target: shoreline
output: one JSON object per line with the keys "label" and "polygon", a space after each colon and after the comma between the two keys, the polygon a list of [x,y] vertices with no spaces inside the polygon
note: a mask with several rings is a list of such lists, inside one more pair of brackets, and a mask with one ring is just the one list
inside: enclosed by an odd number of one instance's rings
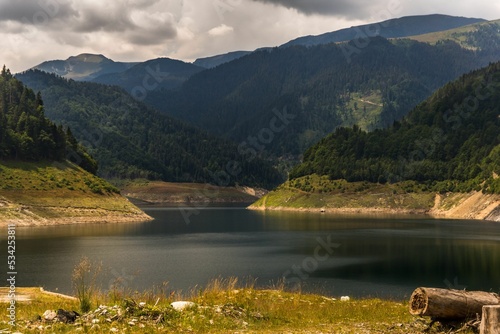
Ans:
{"label": "shoreline", "polygon": [[[296,207],[280,205],[267,206],[265,197],[260,201],[251,205],[246,209],[258,211],[276,211],[303,212],[349,214],[378,214],[424,216],[437,219],[467,219],[500,222],[500,195],[484,194],[480,192],[473,192],[468,194],[454,193],[450,193],[445,195],[435,194],[434,202],[434,206],[430,208],[402,208],[394,207],[390,208],[386,207],[351,207],[346,206],[333,208],[325,206],[319,207]],[[327,200],[327,195],[323,197]]]}
{"label": "shoreline", "polygon": [[0,216],[0,228],[5,227],[10,224],[14,224],[18,227],[49,226],[84,224],[107,224],[130,223],[140,223],[153,220],[153,218],[138,209],[136,212],[127,211],[123,212],[102,209],[78,208],[50,208],[44,207],[43,209],[49,211],[52,217],[46,217],[33,213],[32,208],[23,207],[22,209],[6,210],[9,217],[7,218]]}

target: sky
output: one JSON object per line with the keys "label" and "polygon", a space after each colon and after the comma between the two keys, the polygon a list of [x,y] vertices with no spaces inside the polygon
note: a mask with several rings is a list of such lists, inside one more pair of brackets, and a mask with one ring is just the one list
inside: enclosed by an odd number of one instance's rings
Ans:
{"label": "sky", "polygon": [[0,65],[4,64],[14,72],[26,70],[46,60],[63,59],[83,53],[102,54],[116,61],[141,61],[161,57],[168,57],[191,62],[198,58],[239,50],[251,50],[266,46],[277,46],[295,38],[306,35],[315,35],[361,24],[377,22],[397,17],[438,13],[459,16],[483,18],[490,20],[500,19],[500,0],[458,0],[454,1],[434,0],[208,0],[0,0]]}

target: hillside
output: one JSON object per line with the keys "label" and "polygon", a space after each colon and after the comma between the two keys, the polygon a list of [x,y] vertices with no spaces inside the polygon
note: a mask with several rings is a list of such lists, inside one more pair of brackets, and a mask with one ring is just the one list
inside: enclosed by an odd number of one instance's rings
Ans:
{"label": "hillside", "polygon": [[199,58],[194,61],[193,64],[199,66],[206,68],[213,68],[225,63],[229,62],[247,55],[251,53],[251,51],[235,51],[224,54],[207,57]]}
{"label": "hillside", "polygon": [[435,45],[444,41],[452,41],[467,49],[479,51],[483,53],[487,57],[489,57],[491,62],[496,61],[499,53],[500,43],[500,20],[492,21],[477,23],[454,29],[439,32],[407,37],[410,39]]}
{"label": "hillside", "polygon": [[[454,42],[445,42],[434,45],[407,40],[389,41],[380,37],[368,40],[364,48],[358,48],[355,41],[340,45],[332,44],[308,47],[298,46],[255,52],[244,57],[194,75],[177,92],[162,90],[149,92],[145,101],[160,110],[174,117],[184,120],[218,135],[225,136],[239,143],[241,152],[267,151],[276,156],[297,156],[337,127],[358,124],[366,130],[384,127],[401,118],[436,89],[464,73],[487,64],[491,59],[491,55],[464,49]],[[277,115],[287,115],[285,127],[276,122]],[[273,123],[277,131],[270,130]],[[497,52],[496,59],[500,58]]]}
{"label": "hillside", "polygon": [[65,60],[54,60],[46,61],[32,68],[51,73],[53,73],[68,79],[78,80],[82,81],[86,80],[90,80],[104,74],[111,73],[122,72],[136,64],[134,63],[130,63],[116,62],[102,55],[89,54],[85,53],[77,56],[72,56]]}
{"label": "hillside", "polygon": [[58,126],[45,117],[45,106],[40,93],[36,94],[22,83],[14,78],[8,69],[4,66],[0,74],[0,159],[8,159],[36,161],[45,159],[55,161],[71,160],[88,171],[95,173],[97,169],[97,163],[76,140],[69,129],[65,130],[62,126]]}
{"label": "hillside", "polygon": [[297,38],[282,45],[281,47],[287,47],[296,45],[309,46],[349,41],[361,37],[372,37],[379,36],[387,38],[399,38],[447,30],[467,25],[486,21],[482,19],[449,16],[447,15],[434,14],[430,15],[408,16],[365,25],[348,28],[315,36],[306,36]]}
{"label": "hillside", "polygon": [[457,28],[419,35],[407,36],[406,38],[428,43],[435,44],[441,41],[447,40],[451,40],[459,44],[464,48],[479,49],[487,49],[491,46],[489,42],[496,39],[496,35],[498,34],[498,29],[500,24],[500,20],[496,20],[492,21],[481,22],[468,25]]}
{"label": "hillside", "polygon": [[138,99],[142,99],[149,89],[173,89],[180,86],[190,77],[195,74],[204,70],[204,68],[177,60],[166,58],[159,58],[140,63],[124,71],[117,73],[113,73],[101,75],[86,81],[89,81],[111,85],[116,85],[121,87]]}
{"label": "hillside", "polygon": [[45,117],[45,108],[41,95],[33,92],[12,76],[4,66],[0,78],[0,225],[15,223],[19,225],[60,224],[82,222],[104,222],[143,221],[151,219],[119,194],[118,190],[105,181],[93,175],[97,167],[96,162],[76,140],[70,130],[55,124]]}
{"label": "hillside", "polygon": [[[358,38],[362,38],[379,36],[387,38],[400,38],[434,32],[438,32],[485,21],[482,19],[448,16],[449,15],[432,14],[428,15],[411,16],[387,20],[343,29],[314,36],[302,36],[281,45],[280,47],[300,46],[309,46],[334,43],[345,42]],[[230,53],[197,59],[193,64],[207,68],[213,68],[224,63],[234,60],[247,55],[252,52],[244,51],[235,51]],[[259,51],[260,49],[254,50]]]}
{"label": "hillside", "polygon": [[[305,152],[303,162],[291,171],[290,180],[273,195],[263,199],[257,206],[265,206],[271,197],[278,198],[271,206],[286,206],[292,196],[279,196],[290,189],[300,191],[308,197],[323,194],[334,198],[346,192],[360,194],[353,197],[353,201],[363,200],[369,196],[389,190],[393,193],[420,197],[438,193],[443,194],[455,193],[470,194],[453,200],[443,209],[442,197],[431,196],[418,209],[448,211],[481,193],[485,196],[491,195],[484,205],[491,213],[499,211],[500,199],[500,94],[500,63],[495,63],[483,69],[472,72],[446,85],[418,106],[401,121],[386,129],[367,133],[358,127],[338,129]],[[382,203],[359,206],[357,207],[391,207]],[[403,202],[413,204],[417,201],[400,199],[396,206],[403,207]],[[350,202],[331,207],[357,206]],[[349,184],[359,184],[355,188]],[[310,207],[319,207],[317,203]]]}
{"label": "hillside", "polygon": [[144,222],[152,219],[120,195],[118,189],[101,179],[68,162],[39,161],[35,162],[9,161],[0,160],[0,226],[14,223],[19,226],[32,225],[46,225],[88,223]]}
{"label": "hillside", "polygon": [[278,172],[268,163],[257,158],[250,160],[239,154],[236,145],[226,140],[219,139],[182,122],[173,119],[152,109],[137,101],[120,88],[93,83],[68,80],[43,72],[33,70],[16,75],[30,87],[44,94],[47,117],[70,127],[76,138],[81,141],[99,162],[99,175],[106,178],[144,178],[175,182],[205,182],[223,186],[237,184],[251,186],[270,187],[278,183],[281,178]]}

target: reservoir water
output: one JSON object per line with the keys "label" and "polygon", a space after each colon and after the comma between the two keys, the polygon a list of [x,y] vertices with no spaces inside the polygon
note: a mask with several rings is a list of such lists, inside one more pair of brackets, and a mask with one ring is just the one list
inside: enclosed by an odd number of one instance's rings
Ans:
{"label": "reservoir water", "polygon": [[[102,263],[101,288],[104,292],[113,287],[134,290],[144,290],[168,282],[168,289],[188,291],[194,287],[201,287],[215,277],[237,277],[241,280],[254,278],[258,287],[272,287],[284,279],[287,289],[321,293],[333,296],[374,297],[406,299],[417,286],[426,286],[500,292],[500,224],[492,222],[432,219],[425,217],[342,215],[296,212],[257,212],[239,208],[145,208],[146,212],[154,217],[154,221],[136,224],[110,224],[16,228],[17,286],[42,286],[49,290],[72,294],[71,278],[72,270],[83,256]],[[6,231],[2,231],[2,252],[6,260]]]}

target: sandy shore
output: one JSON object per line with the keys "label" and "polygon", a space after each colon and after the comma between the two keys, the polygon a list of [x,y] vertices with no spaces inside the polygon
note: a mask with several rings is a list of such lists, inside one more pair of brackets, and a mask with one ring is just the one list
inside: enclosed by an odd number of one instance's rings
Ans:
{"label": "sandy shore", "polygon": [[425,215],[434,218],[466,219],[487,220],[500,222],[500,195],[496,195],[484,194],[480,192],[474,192],[467,194],[448,194],[445,196],[436,194],[434,207],[430,209],[417,209],[395,208],[373,207],[341,207],[337,208],[319,207],[307,207],[267,206],[260,206],[252,205],[247,208],[251,210],[268,211],[314,212],[346,214],[364,214],[415,215]]}

